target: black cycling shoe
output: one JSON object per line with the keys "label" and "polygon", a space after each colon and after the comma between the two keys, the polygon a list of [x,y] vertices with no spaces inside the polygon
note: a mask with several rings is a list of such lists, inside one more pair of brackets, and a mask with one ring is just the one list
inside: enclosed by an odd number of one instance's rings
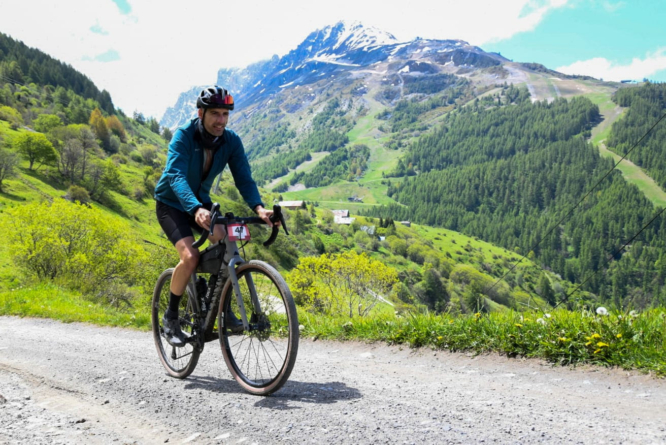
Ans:
{"label": "black cycling shoe", "polygon": [[180,327],[180,323],[178,318],[172,319],[165,316],[162,321],[164,329],[164,334],[167,341],[171,346],[176,347],[183,347],[187,342],[188,336],[184,333],[183,333]]}
{"label": "black cycling shoe", "polygon": [[232,332],[232,333],[236,334],[243,333],[244,327],[242,320],[238,319],[232,311],[228,311],[225,315],[225,328]]}

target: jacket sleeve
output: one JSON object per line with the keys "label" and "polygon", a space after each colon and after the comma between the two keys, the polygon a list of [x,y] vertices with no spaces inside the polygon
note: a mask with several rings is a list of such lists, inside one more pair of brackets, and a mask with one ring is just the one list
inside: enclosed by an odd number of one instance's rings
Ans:
{"label": "jacket sleeve", "polygon": [[177,131],[172,140],[169,146],[168,161],[165,169],[171,188],[185,211],[192,214],[202,205],[196,197],[187,180],[187,174],[192,153],[192,145],[187,140],[183,131]]}
{"label": "jacket sleeve", "polygon": [[231,172],[234,179],[235,184],[241,195],[250,208],[253,209],[258,205],[264,206],[262,201],[255,181],[253,180],[249,163],[246,156],[242,142],[238,136],[235,137],[234,149],[231,154],[228,163]]}

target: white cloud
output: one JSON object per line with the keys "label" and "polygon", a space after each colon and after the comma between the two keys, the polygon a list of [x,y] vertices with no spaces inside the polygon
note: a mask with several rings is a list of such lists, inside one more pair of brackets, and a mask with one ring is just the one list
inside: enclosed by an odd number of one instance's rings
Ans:
{"label": "white cloud", "polygon": [[649,78],[658,72],[666,69],[666,48],[661,48],[655,52],[647,55],[644,59],[635,58],[628,64],[623,65],[609,60],[605,58],[595,58],[582,61],[578,61],[570,65],[556,68],[557,71],[567,74],[578,75],[587,75],[609,81],[634,80],[641,80],[644,78]]}
{"label": "white cloud", "polygon": [[[242,66],[276,55],[283,55],[298,45],[310,32],[341,20],[357,20],[394,34],[398,39],[409,40],[416,37],[466,40],[476,45],[508,38],[518,33],[534,29],[551,10],[565,6],[573,0],[467,0],[410,0],[341,0],[326,3],[306,0],[247,0],[235,2],[219,0],[164,1],[157,3],[150,0],[128,0],[132,12],[124,16],[112,0],[69,0],[65,3],[48,0],[2,0],[0,31],[73,66],[91,78],[97,86],[110,92],[115,104],[129,114],[136,110],[160,118],[166,107],[173,105],[179,94],[195,85],[215,83],[218,68]],[[97,60],[100,56],[117,53],[119,60],[103,62]]]}

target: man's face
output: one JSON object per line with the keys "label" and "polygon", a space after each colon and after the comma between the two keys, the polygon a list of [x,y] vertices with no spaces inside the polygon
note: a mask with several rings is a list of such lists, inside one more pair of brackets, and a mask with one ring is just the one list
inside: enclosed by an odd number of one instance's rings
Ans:
{"label": "man's face", "polygon": [[203,120],[204,128],[211,134],[216,137],[218,137],[222,135],[228,122],[229,116],[229,110],[218,108],[207,109],[204,116],[204,111],[201,107],[198,111],[199,118]]}

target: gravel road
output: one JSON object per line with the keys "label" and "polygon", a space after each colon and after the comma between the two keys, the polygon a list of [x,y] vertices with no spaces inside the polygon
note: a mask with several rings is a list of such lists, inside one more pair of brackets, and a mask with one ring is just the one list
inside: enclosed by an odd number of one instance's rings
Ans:
{"label": "gravel road", "polygon": [[21,444],[100,444],[317,443],[394,443],[398,444],[495,443],[605,443],[666,444],[666,381],[649,376],[617,370],[554,367],[536,360],[509,359],[495,355],[477,356],[393,347],[376,344],[344,343],[302,340],[296,365],[289,382],[278,393],[266,398],[246,395],[227,372],[217,342],[208,344],[193,375],[183,381],[167,377],[159,362],[150,332],[0,316],[0,443]]}

